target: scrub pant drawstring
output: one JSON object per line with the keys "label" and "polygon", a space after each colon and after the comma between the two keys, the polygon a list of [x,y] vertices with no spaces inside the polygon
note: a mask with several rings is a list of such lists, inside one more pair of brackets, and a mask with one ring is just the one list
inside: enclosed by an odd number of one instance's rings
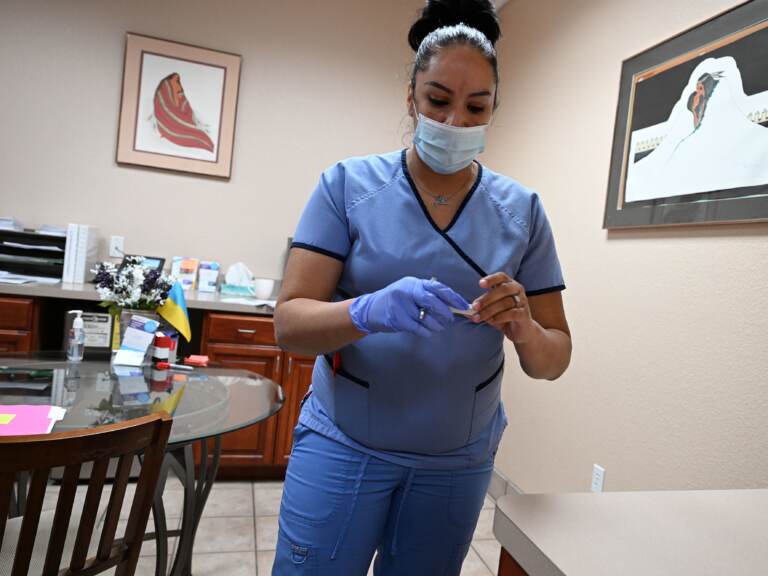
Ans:
{"label": "scrub pant drawstring", "polygon": [[394,556],[397,552],[397,545],[399,524],[402,511],[410,490],[413,479],[416,469],[414,468],[410,468],[401,502],[397,514],[392,540],[392,544],[390,553]]}
{"label": "scrub pant drawstring", "polygon": [[331,560],[335,559],[338,551],[342,543],[355,508],[358,497],[360,487],[370,456],[366,454],[361,461],[354,487],[354,494],[348,509],[346,517],[338,538],[331,555]]}

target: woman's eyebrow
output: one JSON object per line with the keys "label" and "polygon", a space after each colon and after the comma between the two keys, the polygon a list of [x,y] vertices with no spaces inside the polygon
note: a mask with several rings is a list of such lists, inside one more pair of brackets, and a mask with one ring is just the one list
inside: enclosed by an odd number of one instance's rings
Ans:
{"label": "woman's eyebrow", "polygon": [[449,88],[435,81],[428,81],[424,84],[433,86],[448,93],[452,95],[455,92]]}
{"label": "woman's eyebrow", "polygon": [[[435,87],[452,95],[454,94],[453,90],[435,81],[426,81],[424,85],[429,85]],[[490,96],[491,92],[487,90],[470,93],[468,97]]]}

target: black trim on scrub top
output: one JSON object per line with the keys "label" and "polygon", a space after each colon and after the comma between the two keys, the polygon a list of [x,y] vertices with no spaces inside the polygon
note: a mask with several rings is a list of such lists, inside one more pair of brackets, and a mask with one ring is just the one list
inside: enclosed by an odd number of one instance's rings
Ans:
{"label": "black trim on scrub top", "polygon": [[504,361],[503,359],[498,369],[487,379],[475,387],[475,392],[478,392],[484,388],[492,382],[499,374],[503,370],[504,366]]}
{"label": "black trim on scrub top", "polygon": [[401,156],[401,162],[403,171],[414,195],[428,221],[435,230],[439,234],[446,240],[462,259],[468,264],[482,277],[489,275],[464,252],[447,233],[456,222],[481,182],[483,171],[482,165],[478,163],[478,173],[475,182],[461,204],[449,225],[444,229],[440,229],[431,217],[427,208],[417,190],[417,188],[408,170],[406,159],[406,149],[403,149]]}
{"label": "black trim on scrub top", "polygon": [[[367,389],[367,388],[371,387],[369,383],[351,374],[342,368],[340,367],[335,370],[335,374],[336,373],[352,382],[361,386]],[[333,360],[331,354],[324,354],[323,357],[326,361],[329,367],[333,370]]]}
{"label": "black trim on scrub top", "polygon": [[547,288],[530,291],[526,291],[526,295],[527,297],[540,295],[553,292],[565,290],[565,285],[558,285]]}
{"label": "black trim on scrub top", "polygon": [[312,245],[299,242],[292,242],[291,248],[300,248],[315,252],[323,255],[331,257],[345,263],[346,257],[337,253],[320,248]]}

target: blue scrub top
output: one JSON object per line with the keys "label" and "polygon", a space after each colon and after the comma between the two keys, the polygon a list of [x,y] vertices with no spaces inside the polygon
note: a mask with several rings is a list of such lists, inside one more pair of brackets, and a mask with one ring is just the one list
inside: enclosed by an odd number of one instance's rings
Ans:
{"label": "blue scrub top", "polygon": [[[525,286],[527,296],[565,289],[551,230],[538,195],[511,179],[479,166],[477,179],[450,224],[442,230],[433,222],[408,172],[404,151],[345,160],[326,170],[305,209],[294,236],[293,246],[321,253],[345,263],[334,299],[342,300],[373,292],[403,277],[436,278],[471,302],[484,292],[478,285],[480,278],[501,270]],[[311,394],[301,409],[300,423],[347,445],[394,463],[425,468],[460,468],[483,462],[495,452],[507,422],[500,396],[504,360],[503,335],[494,328],[458,316],[448,328],[427,338],[405,333],[374,333],[340,349],[341,367],[334,371],[330,357],[319,356],[314,367]]]}

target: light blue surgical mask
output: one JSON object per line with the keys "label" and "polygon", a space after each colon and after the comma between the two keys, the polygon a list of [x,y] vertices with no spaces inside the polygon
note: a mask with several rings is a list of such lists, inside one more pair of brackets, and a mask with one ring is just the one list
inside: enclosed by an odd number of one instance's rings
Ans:
{"label": "light blue surgical mask", "polygon": [[418,114],[418,121],[413,139],[414,145],[419,156],[433,171],[443,174],[452,174],[470,165],[477,155],[485,149],[485,136],[489,124],[471,127],[460,127],[443,124],[426,117],[422,114]]}

